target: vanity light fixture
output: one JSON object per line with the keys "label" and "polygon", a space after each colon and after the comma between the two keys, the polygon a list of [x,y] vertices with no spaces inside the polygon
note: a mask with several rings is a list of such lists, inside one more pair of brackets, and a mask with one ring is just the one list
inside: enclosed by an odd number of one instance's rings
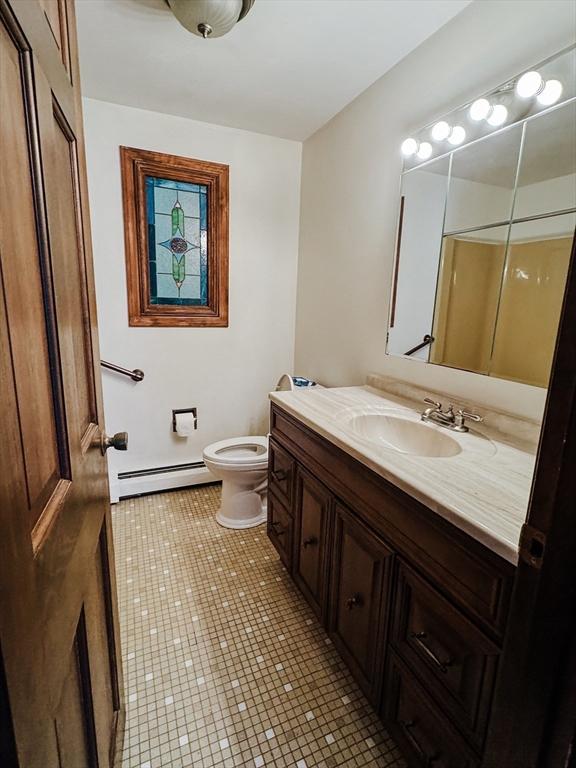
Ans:
{"label": "vanity light fixture", "polygon": [[413,155],[417,152],[419,148],[419,144],[414,138],[408,138],[404,140],[401,146],[401,152],[405,157],[409,157]]}
{"label": "vanity light fixture", "polygon": [[417,152],[417,157],[421,160],[425,160],[429,158],[432,154],[433,149],[431,144],[428,142],[421,142],[419,148]]}
{"label": "vanity light fixture", "polygon": [[431,131],[431,135],[434,140],[439,141],[443,141],[448,138],[452,130],[450,125],[445,121],[438,121],[433,127]]}
{"label": "vanity light fixture", "polygon": [[487,121],[491,126],[496,127],[501,126],[506,120],[508,116],[508,110],[503,104],[497,104],[493,106],[491,111],[487,118]]}
{"label": "vanity light fixture", "polygon": [[469,109],[469,116],[473,121],[478,122],[487,118],[492,110],[492,106],[486,98],[480,98],[473,102]]}
{"label": "vanity light fixture", "polygon": [[462,144],[466,137],[466,131],[462,126],[458,125],[453,127],[451,132],[448,138],[448,142],[452,145],[456,146]]}
{"label": "vanity light fixture", "polygon": [[538,92],[537,99],[538,103],[543,106],[549,106],[558,101],[561,96],[563,88],[562,83],[558,80],[552,79],[547,81],[539,94]]}
{"label": "vanity light fixture", "polygon": [[540,92],[543,88],[544,82],[539,72],[535,71],[530,71],[523,74],[517,81],[515,90],[517,95],[521,98],[531,98]]}

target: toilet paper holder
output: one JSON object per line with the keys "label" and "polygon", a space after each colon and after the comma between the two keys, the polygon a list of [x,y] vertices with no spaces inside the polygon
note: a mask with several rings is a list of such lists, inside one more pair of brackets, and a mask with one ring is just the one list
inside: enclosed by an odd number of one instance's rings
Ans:
{"label": "toilet paper holder", "polygon": [[178,414],[188,413],[192,413],[194,418],[194,429],[197,430],[197,408],[193,408],[179,409],[172,409],[172,431],[176,434],[177,428],[176,418]]}

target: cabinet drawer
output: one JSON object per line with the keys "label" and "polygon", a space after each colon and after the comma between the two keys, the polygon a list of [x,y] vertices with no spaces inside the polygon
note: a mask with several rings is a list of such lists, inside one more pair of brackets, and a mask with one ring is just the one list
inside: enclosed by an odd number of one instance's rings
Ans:
{"label": "cabinet drawer", "polygon": [[477,762],[460,736],[440,713],[413,676],[392,653],[389,660],[388,679],[385,703],[385,719],[390,733],[398,742],[411,765],[421,768],[477,768]]}
{"label": "cabinet drawer", "polygon": [[291,517],[282,503],[275,498],[274,494],[268,493],[268,509],[267,530],[268,536],[279,554],[282,561],[290,573],[292,569],[291,566],[292,538],[293,523]]}
{"label": "cabinet drawer", "polygon": [[340,505],[336,504],[334,553],[332,569],[333,579],[331,594],[332,613],[329,625],[329,634],[367,696],[373,703],[377,703],[383,669],[384,625],[388,599],[392,554],[381,541]]}
{"label": "cabinet drawer", "polygon": [[326,606],[326,557],[330,524],[331,504],[331,496],[328,490],[311,475],[298,469],[296,481],[294,575],[296,582],[319,618],[324,619]]}
{"label": "cabinet drawer", "polygon": [[284,503],[288,511],[291,512],[292,489],[294,470],[294,461],[290,455],[280,447],[273,440],[269,440],[269,464],[268,481],[270,490]]}
{"label": "cabinet drawer", "polygon": [[486,728],[499,653],[499,649],[449,602],[408,567],[402,563],[398,568],[395,607],[391,641],[395,649],[451,718],[463,731],[468,741],[480,749]]}

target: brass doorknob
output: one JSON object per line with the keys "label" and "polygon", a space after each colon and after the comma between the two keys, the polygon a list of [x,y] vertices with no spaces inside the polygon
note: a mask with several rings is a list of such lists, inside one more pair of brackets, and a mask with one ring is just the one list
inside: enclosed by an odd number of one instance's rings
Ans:
{"label": "brass doorknob", "polygon": [[93,442],[100,447],[102,455],[105,455],[108,448],[112,447],[117,450],[126,451],[128,447],[128,432],[119,432],[110,437],[109,438],[103,430],[99,437]]}

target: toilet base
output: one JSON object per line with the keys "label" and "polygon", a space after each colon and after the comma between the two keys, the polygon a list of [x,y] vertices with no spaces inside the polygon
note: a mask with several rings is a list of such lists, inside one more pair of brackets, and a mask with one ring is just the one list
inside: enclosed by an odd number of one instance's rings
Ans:
{"label": "toilet base", "polygon": [[[216,520],[221,526],[232,529],[243,529],[258,526],[265,522],[267,518],[267,497],[265,488],[259,492],[251,488],[247,488],[239,483],[235,477],[233,480],[223,480],[222,489],[221,505],[216,515]],[[264,471],[264,479],[266,475]]]}
{"label": "toilet base", "polygon": [[266,522],[267,518],[267,509],[264,507],[259,515],[251,519],[238,520],[233,518],[226,517],[222,509],[219,509],[216,515],[216,521],[223,527],[231,529],[245,529],[258,526]]}

